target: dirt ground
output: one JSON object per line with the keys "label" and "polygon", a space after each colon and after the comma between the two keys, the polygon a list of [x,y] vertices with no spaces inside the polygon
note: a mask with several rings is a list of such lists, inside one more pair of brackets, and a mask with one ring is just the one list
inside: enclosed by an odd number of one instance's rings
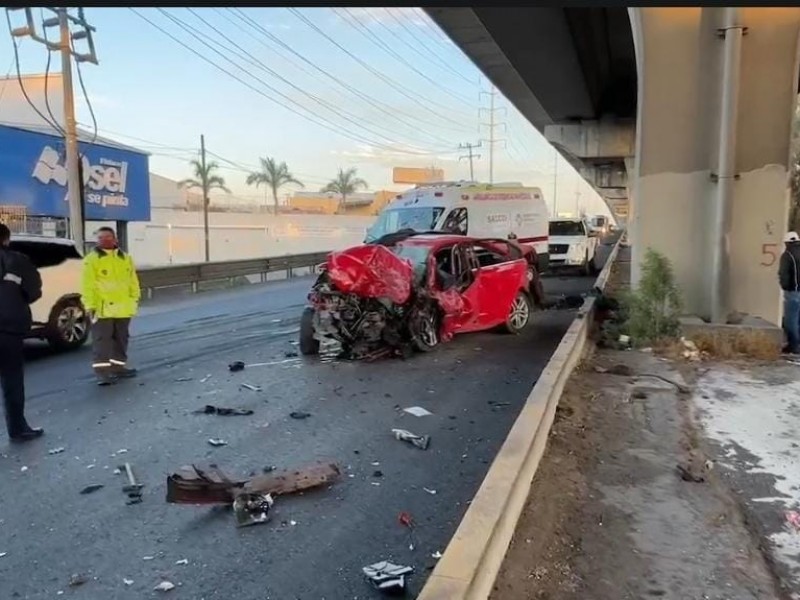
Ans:
{"label": "dirt ground", "polygon": [[[690,418],[688,400],[675,386],[653,377],[617,375],[596,372],[624,362],[636,374],[655,373],[676,381],[687,381],[664,360],[642,352],[599,351],[575,371],[562,397],[546,451],[492,595],[493,600],[611,600],[661,598],[681,600],[783,600],[774,575],[740,514],[737,505],[703,454],[702,443]],[[704,482],[685,481],[678,472],[679,464]]]}

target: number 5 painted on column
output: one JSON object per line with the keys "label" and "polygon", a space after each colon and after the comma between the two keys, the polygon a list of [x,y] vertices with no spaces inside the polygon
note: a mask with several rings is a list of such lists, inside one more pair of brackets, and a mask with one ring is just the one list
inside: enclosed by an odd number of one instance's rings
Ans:
{"label": "number 5 painted on column", "polygon": [[[761,265],[767,267],[774,265],[777,260],[777,255],[776,251],[778,244],[774,243],[766,243],[762,245],[762,257],[765,256],[769,257],[769,259],[762,258]],[[764,262],[768,260],[770,262]]]}

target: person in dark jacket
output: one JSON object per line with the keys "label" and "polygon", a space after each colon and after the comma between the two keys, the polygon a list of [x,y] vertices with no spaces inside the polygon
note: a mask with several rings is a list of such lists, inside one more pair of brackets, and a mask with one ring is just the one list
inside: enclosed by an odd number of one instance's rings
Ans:
{"label": "person in dark jacket", "polygon": [[800,354],[800,235],[793,231],[787,233],[784,237],[785,249],[780,258],[779,267],[779,284],[783,291],[784,303],[783,327],[788,342],[784,348],[784,353]]}
{"label": "person in dark jacket", "polygon": [[0,382],[2,389],[7,429],[9,437],[12,441],[19,442],[31,440],[42,436],[44,432],[39,428],[31,428],[24,417],[24,405],[25,401],[23,341],[31,329],[32,319],[29,305],[38,300],[42,294],[42,284],[39,272],[26,256],[9,250],[10,232],[7,226],[0,224]]}

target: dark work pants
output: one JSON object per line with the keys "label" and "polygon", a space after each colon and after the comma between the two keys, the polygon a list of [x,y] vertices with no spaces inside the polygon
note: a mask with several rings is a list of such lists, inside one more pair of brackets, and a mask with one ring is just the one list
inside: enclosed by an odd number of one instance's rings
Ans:
{"label": "dark work pants", "polygon": [[92,326],[93,348],[93,368],[98,376],[111,374],[115,371],[125,368],[127,361],[127,355],[130,319],[98,319]]}
{"label": "dark work pants", "polygon": [[24,380],[23,336],[4,333],[0,333],[0,381],[2,388],[7,429],[9,436],[15,436],[27,430],[28,426],[24,416],[25,393]]}

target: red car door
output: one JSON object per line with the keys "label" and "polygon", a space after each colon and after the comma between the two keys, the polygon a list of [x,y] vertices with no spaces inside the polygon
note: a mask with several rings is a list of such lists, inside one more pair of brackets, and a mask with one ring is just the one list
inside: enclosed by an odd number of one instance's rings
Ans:
{"label": "red car door", "polygon": [[442,331],[446,335],[475,330],[475,324],[478,320],[479,294],[476,283],[478,273],[472,269],[467,257],[464,244],[454,244],[453,246],[441,248],[431,257],[432,263],[432,268],[443,272],[447,279],[447,284],[443,285],[445,279],[438,275],[431,284],[434,294],[445,314]]}
{"label": "red car door", "polygon": [[527,280],[527,262],[523,259],[516,259],[481,267],[480,271],[477,302],[480,307],[478,321],[475,325],[475,329],[488,329],[505,323],[508,317],[513,300],[525,285]]}

